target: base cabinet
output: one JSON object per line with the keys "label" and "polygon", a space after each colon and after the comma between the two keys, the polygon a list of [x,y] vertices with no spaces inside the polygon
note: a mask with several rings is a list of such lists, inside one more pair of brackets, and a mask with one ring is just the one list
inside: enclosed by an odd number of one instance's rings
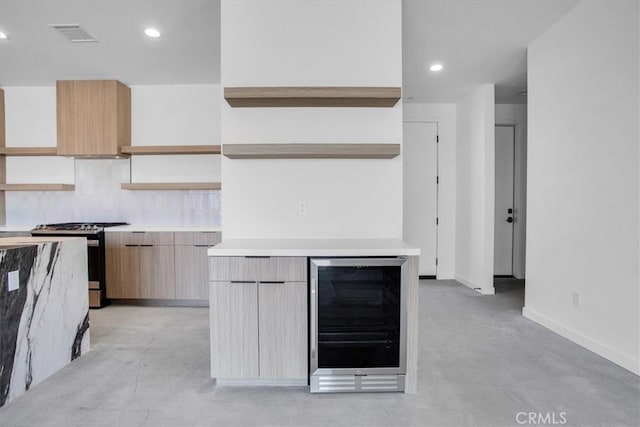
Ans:
{"label": "base cabinet", "polygon": [[220,232],[124,232],[114,231],[106,233],[106,268],[107,298],[116,299],[204,300],[208,300],[208,267],[207,248],[220,242]]}
{"label": "base cabinet", "polygon": [[208,267],[208,257],[207,252],[208,248],[217,244],[221,241],[221,234],[218,232],[175,232],[175,265],[176,299],[191,300],[207,300],[209,296]]}
{"label": "base cabinet", "polygon": [[216,323],[216,328],[211,333],[211,354],[212,372],[215,372],[215,377],[224,378],[257,378],[259,374],[258,331],[258,306],[257,283],[247,283],[217,282],[211,288],[210,300],[211,322]]}
{"label": "base cabinet", "polygon": [[269,258],[213,257],[210,261],[210,295],[211,367],[212,377],[222,379],[299,380],[306,380],[308,376],[307,304],[306,257],[273,257]]}
{"label": "base cabinet", "polygon": [[307,282],[278,282],[274,283],[258,283],[259,360],[260,378],[270,379],[291,378],[307,378]]}

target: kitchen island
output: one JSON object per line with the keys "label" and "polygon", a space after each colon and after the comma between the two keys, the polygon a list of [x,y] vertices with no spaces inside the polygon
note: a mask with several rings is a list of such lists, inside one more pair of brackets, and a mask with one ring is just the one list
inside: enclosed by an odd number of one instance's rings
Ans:
{"label": "kitchen island", "polygon": [[399,351],[402,365],[406,367],[401,390],[412,393],[417,391],[418,318],[418,249],[399,240],[385,239],[229,239],[208,250],[209,260],[211,359],[211,375],[219,384],[266,385],[308,385],[310,376],[310,354],[315,355],[314,340],[314,322],[308,323],[309,319],[316,319],[314,289],[310,284],[310,258],[321,257],[344,258],[396,259],[407,260],[403,271],[406,281],[400,304],[406,324],[403,328],[403,346]]}
{"label": "kitchen island", "polygon": [[89,334],[86,242],[84,238],[59,237],[9,237],[0,239],[0,324],[2,328],[0,335],[0,406],[25,392],[89,350]]}

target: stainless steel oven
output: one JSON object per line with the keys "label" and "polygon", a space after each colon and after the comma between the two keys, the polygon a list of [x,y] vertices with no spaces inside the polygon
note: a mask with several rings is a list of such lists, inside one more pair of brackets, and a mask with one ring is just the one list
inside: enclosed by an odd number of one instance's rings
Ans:
{"label": "stainless steel oven", "polygon": [[310,392],[361,392],[404,391],[404,382],[406,371],[406,299],[408,279],[408,265],[406,257],[391,258],[311,258],[310,264]]}
{"label": "stainless steel oven", "polygon": [[44,224],[36,226],[30,233],[34,236],[68,236],[85,237],[87,241],[88,279],[89,308],[100,308],[108,305],[110,301],[107,297],[106,292],[105,261],[105,247],[104,228],[113,226],[128,225],[126,222],[101,222],[97,223],[72,223]]}

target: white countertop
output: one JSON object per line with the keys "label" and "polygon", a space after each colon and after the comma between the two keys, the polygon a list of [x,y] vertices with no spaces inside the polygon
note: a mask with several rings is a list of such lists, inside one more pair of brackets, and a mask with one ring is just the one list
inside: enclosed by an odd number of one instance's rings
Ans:
{"label": "white countertop", "polygon": [[1,226],[0,227],[0,232],[27,232],[32,230],[35,226],[33,225],[3,225]]}
{"label": "white countertop", "polygon": [[208,256],[402,256],[420,256],[420,249],[397,239],[231,239],[223,241],[214,247],[208,249]]}
{"label": "white countertop", "polygon": [[219,227],[205,226],[162,226],[140,225],[127,225],[123,226],[109,227],[105,228],[105,232],[110,232],[119,231],[117,232],[128,231],[153,232],[220,232],[223,230]]}

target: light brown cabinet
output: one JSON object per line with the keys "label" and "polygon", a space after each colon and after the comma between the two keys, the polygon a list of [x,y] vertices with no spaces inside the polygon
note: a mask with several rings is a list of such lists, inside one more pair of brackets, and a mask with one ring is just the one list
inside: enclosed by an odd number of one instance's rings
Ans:
{"label": "light brown cabinet", "polygon": [[307,257],[211,257],[209,263],[210,278],[211,338],[211,363],[212,377],[225,379],[304,380],[308,377],[307,358]]}
{"label": "light brown cabinet", "polygon": [[57,95],[57,149],[58,155],[71,156],[83,156],[112,157],[121,155],[119,147],[131,144],[131,99],[130,88],[115,80],[85,80],[83,81],[57,81],[56,85]]}
{"label": "light brown cabinet", "polygon": [[175,232],[175,269],[176,299],[195,300],[208,300],[209,296],[208,269],[208,261],[207,248],[213,246],[220,242],[221,236],[219,232]]}
{"label": "light brown cabinet", "polygon": [[211,355],[212,377],[221,378],[258,378],[260,373],[259,368],[258,323],[258,285],[254,282],[226,282],[217,282],[211,287],[210,300],[210,321],[215,327],[211,328]]}
{"label": "light brown cabinet", "polygon": [[208,297],[208,267],[207,248],[221,242],[220,232],[122,232],[115,231],[106,233],[106,263],[107,297],[115,299],[152,299],[175,300],[193,300],[206,301]]}
{"label": "light brown cabinet", "polygon": [[105,237],[106,247],[106,269],[107,297],[117,299],[133,299],[137,298],[156,299],[175,299],[174,258],[173,233],[159,232],[149,233],[127,232],[108,232]]}
{"label": "light brown cabinet", "polygon": [[307,378],[308,373],[307,366],[307,281],[303,282],[280,282],[268,283],[262,282],[258,284],[258,302],[259,358],[260,378],[269,379],[278,379]]}

